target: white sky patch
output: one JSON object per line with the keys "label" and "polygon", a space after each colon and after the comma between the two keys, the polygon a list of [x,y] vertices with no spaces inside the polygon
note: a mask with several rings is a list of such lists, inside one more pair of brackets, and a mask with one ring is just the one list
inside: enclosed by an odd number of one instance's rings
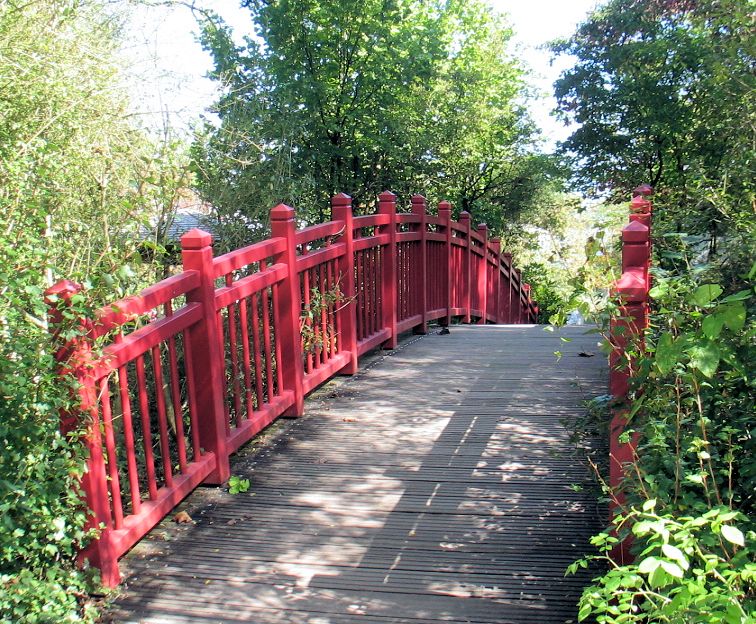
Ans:
{"label": "white sky patch", "polygon": [[[198,28],[191,10],[185,6],[150,6],[137,5],[128,28],[124,51],[128,60],[133,107],[147,127],[162,128],[166,118],[172,126],[188,131],[215,99],[216,85],[206,77],[212,66],[209,54],[203,51],[196,39]],[[539,47],[555,38],[568,36],[596,4],[596,0],[487,0],[494,9],[508,14],[515,33],[515,53],[532,69],[531,84],[545,97],[532,103],[531,114],[544,133],[547,149],[568,136],[570,131],[550,115],[555,105],[552,88],[553,81],[572,63],[569,58],[561,58],[551,66],[549,52]],[[197,0],[196,4],[219,14],[233,30],[237,42],[252,30],[249,10],[240,8],[237,0]]]}

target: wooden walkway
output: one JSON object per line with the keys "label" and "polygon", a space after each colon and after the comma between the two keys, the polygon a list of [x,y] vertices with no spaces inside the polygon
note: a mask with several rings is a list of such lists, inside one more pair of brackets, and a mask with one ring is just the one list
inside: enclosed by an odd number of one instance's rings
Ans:
{"label": "wooden walkway", "polygon": [[412,339],[391,355],[378,356],[354,378],[332,382],[307,402],[307,417],[285,423],[252,450],[240,452],[232,472],[251,481],[249,492],[233,495],[216,488],[199,489],[183,504],[194,524],[166,522],[126,557],[127,590],[111,611],[111,621],[155,624],[229,622],[306,624],[387,623],[547,624],[576,621],[576,602],[586,577],[563,577],[566,566],[588,549],[587,540],[602,523],[588,471],[575,453],[562,422],[583,414],[583,400],[606,392],[606,358],[577,356],[580,351],[595,352],[596,337],[584,335],[584,328],[564,328],[568,343],[536,326],[453,326],[450,335],[433,334]]}

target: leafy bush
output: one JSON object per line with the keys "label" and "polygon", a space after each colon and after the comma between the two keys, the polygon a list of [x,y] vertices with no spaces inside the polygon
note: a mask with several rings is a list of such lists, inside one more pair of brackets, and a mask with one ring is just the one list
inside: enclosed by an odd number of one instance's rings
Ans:
{"label": "leafy bush", "polygon": [[0,498],[0,620],[4,623],[78,622],[94,620],[94,607],[87,596],[96,575],[76,569],[74,558],[79,545],[87,538],[83,511],[77,486],[85,457],[76,438],[66,439],[59,433],[60,411],[71,407],[71,391],[57,376],[43,298],[44,289],[62,277],[83,281],[88,287],[88,307],[137,289],[141,280],[154,280],[153,267],[132,271],[125,264],[140,265],[135,241],[151,210],[170,207],[170,192],[177,178],[155,158],[155,144],[128,119],[127,98],[121,88],[117,55],[119,19],[113,4],[98,0],[0,3],[0,218]]}
{"label": "leafy bush", "polygon": [[[609,571],[585,591],[581,601],[580,620],[593,616],[600,622],[710,622],[745,623],[756,617],[756,569],[753,544],[756,527],[756,473],[754,428],[756,409],[756,386],[753,379],[756,330],[753,315],[755,265],[747,275],[741,275],[739,289],[727,295],[721,285],[711,281],[711,267],[701,267],[681,275],[658,271],[656,284],[650,292],[656,303],[643,353],[630,346],[628,356],[639,358],[631,392],[630,423],[624,435],[627,441],[635,430],[640,433],[635,460],[622,485],[629,501],[608,530],[593,538],[600,552],[573,565],[571,571],[593,559],[609,563]],[[636,562],[622,567],[612,562],[609,553],[619,540],[632,536]]]}

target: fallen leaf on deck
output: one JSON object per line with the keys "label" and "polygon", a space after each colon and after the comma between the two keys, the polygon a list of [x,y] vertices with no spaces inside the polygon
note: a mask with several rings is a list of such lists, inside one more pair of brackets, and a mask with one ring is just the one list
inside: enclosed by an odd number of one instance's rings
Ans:
{"label": "fallen leaf on deck", "polygon": [[189,514],[185,511],[179,511],[174,517],[174,522],[181,524],[187,523],[191,523],[194,521]]}

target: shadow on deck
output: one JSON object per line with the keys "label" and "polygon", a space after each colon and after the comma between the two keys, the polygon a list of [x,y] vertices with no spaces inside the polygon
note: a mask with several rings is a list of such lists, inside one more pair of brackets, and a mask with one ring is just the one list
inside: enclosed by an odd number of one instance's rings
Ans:
{"label": "shadow on deck", "polygon": [[[127,590],[111,611],[112,621],[149,623],[230,622],[326,624],[463,622],[473,624],[575,622],[576,604],[586,577],[563,577],[566,566],[588,549],[588,539],[601,525],[590,474],[570,443],[563,421],[583,414],[583,400],[606,392],[606,358],[577,356],[580,351],[595,351],[595,338],[577,327],[561,330],[573,340],[567,344],[536,326],[453,326],[450,336],[433,334],[409,342],[392,354],[380,357],[353,378],[329,384],[308,401],[306,418],[286,423],[272,442],[239,454],[232,471],[252,482],[248,492],[233,495],[218,489],[198,489],[183,505],[196,524],[170,526],[167,521],[126,558]],[[558,362],[554,350],[564,353]]]}

